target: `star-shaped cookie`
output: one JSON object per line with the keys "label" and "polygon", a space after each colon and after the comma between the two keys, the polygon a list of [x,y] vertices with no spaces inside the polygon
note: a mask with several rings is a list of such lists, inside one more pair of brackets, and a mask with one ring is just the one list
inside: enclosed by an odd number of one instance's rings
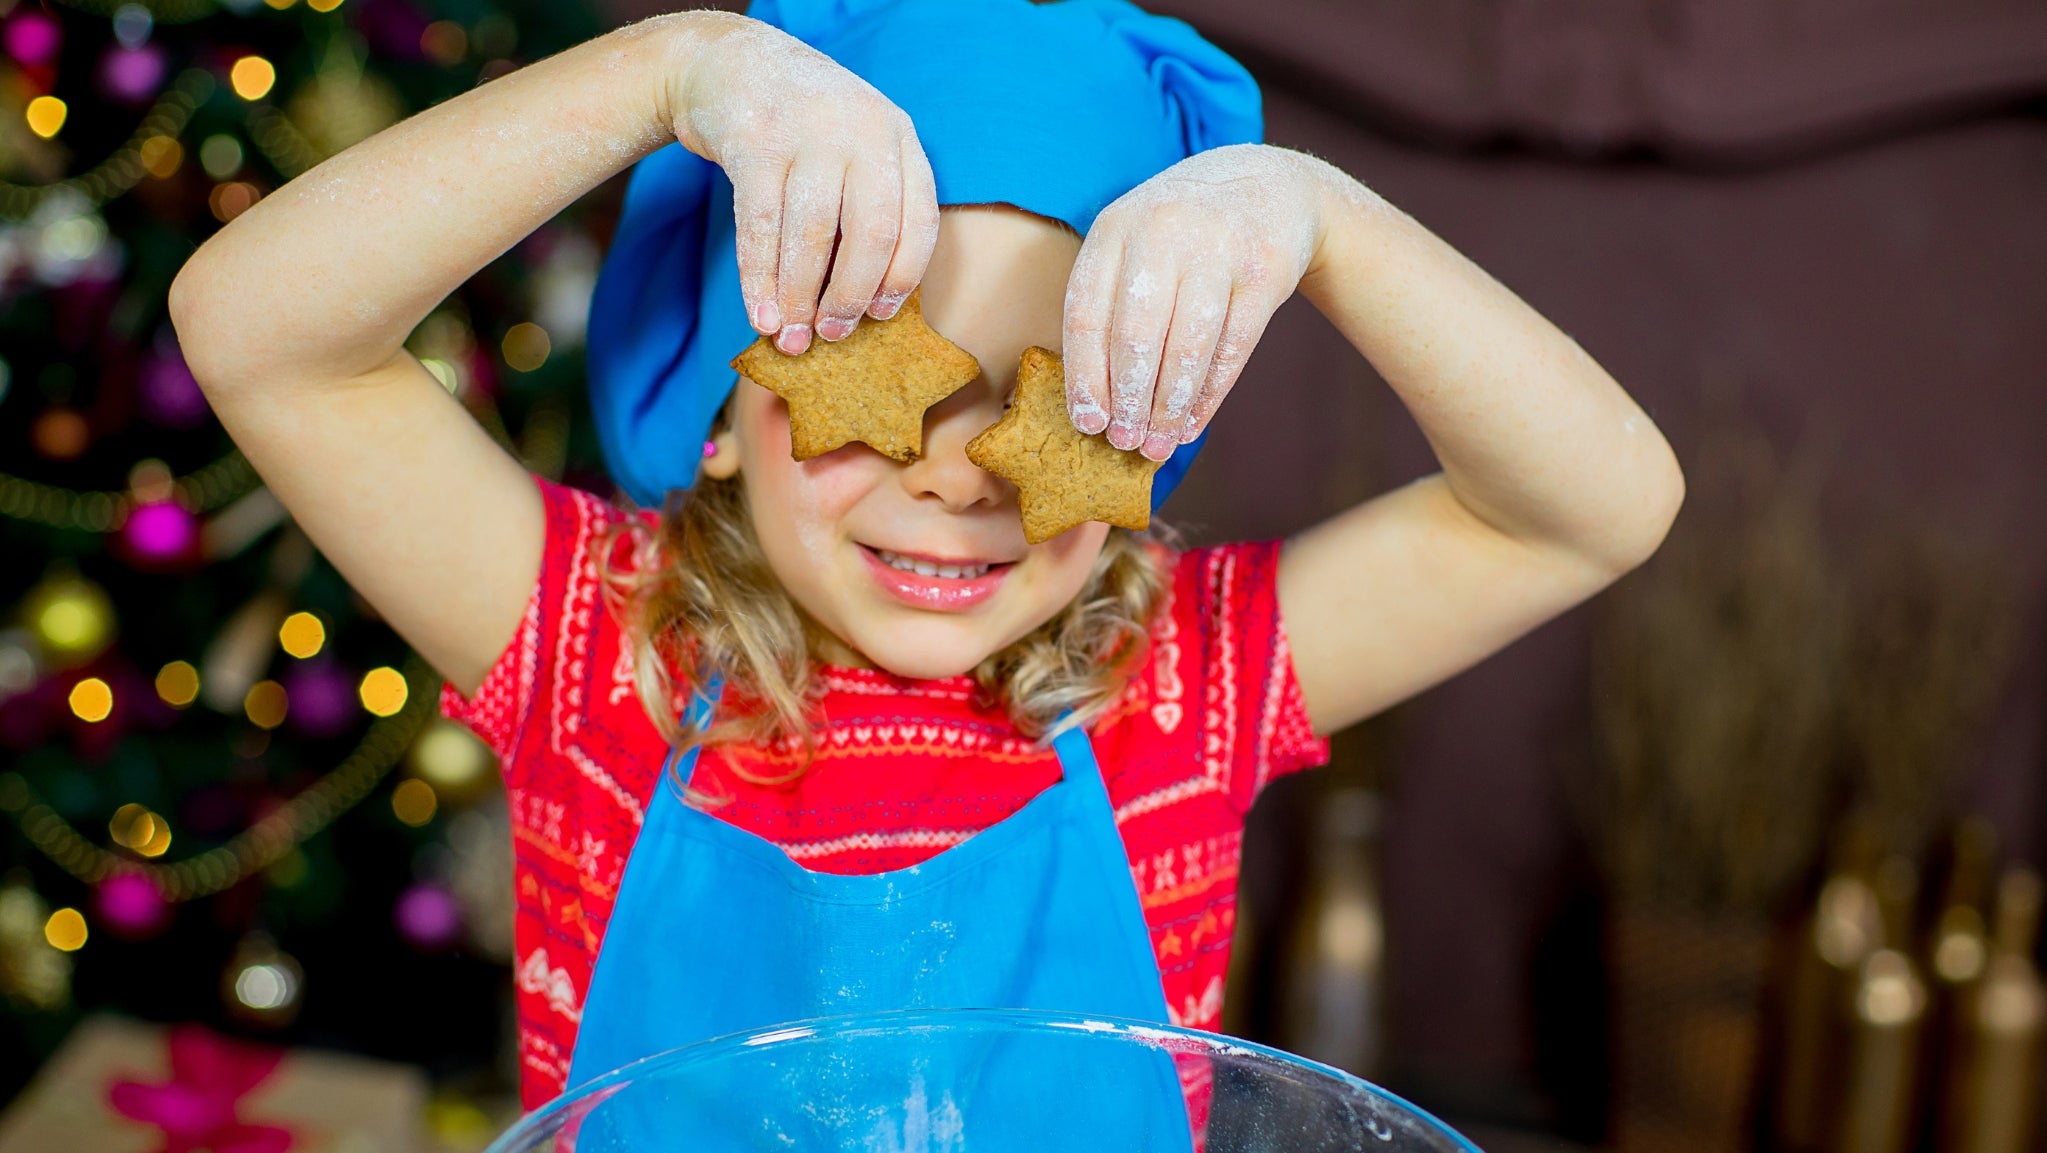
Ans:
{"label": "star-shaped cookie", "polygon": [[798,462],[829,452],[856,440],[897,461],[908,462],[921,456],[924,412],[981,374],[977,359],[930,328],[924,320],[918,292],[911,293],[895,316],[886,321],[864,320],[851,335],[837,342],[814,340],[804,352],[790,357],[774,348],[771,337],[762,337],[731,361],[732,368],[783,398],[789,406],[793,455]]}
{"label": "star-shaped cookie", "polygon": [[1103,435],[1085,435],[1068,418],[1061,358],[1046,349],[1034,346],[1023,353],[1014,399],[1002,418],[967,444],[966,455],[978,466],[1017,485],[1026,540],[1034,546],[1090,520],[1133,529],[1143,529],[1149,525],[1152,479],[1160,465],[1137,452],[1115,449]]}

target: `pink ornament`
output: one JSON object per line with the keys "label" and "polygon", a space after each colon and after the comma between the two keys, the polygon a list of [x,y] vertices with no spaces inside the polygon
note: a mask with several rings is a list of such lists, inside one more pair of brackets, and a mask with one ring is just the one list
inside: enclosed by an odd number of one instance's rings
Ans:
{"label": "pink ornament", "polygon": [[401,894],[394,907],[394,922],[401,935],[416,948],[428,951],[444,950],[454,945],[460,937],[463,925],[461,909],[456,899],[447,889],[432,883],[420,883]]}
{"label": "pink ornament", "polygon": [[153,97],[160,87],[166,71],[165,59],[161,50],[148,44],[133,48],[112,46],[101,59],[98,78],[103,89],[116,100],[131,104],[139,104]]}
{"label": "pink ornament", "polygon": [[197,519],[185,508],[174,501],[167,500],[137,506],[130,513],[121,530],[126,544],[139,560],[158,563],[174,561],[186,556],[196,544],[198,533]]}
{"label": "pink ornament", "polygon": [[8,21],[0,39],[9,55],[24,65],[40,65],[51,61],[56,55],[61,42],[61,31],[56,22],[42,13],[31,9],[24,9]]}
{"label": "pink ornament", "polygon": [[171,919],[172,908],[152,881],[140,872],[118,873],[100,883],[95,892],[95,918],[117,936],[133,939],[141,939],[154,936],[163,930]]}

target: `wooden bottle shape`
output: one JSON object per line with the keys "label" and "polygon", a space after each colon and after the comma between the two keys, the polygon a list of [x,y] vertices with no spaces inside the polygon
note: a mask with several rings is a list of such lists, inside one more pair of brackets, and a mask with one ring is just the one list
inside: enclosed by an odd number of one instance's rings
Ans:
{"label": "wooden bottle shape", "polygon": [[1993,945],[1983,976],[1961,1001],[1955,1071],[1944,1100],[1942,1153],[2022,1153],[2033,1146],[2033,1129],[2038,1117],[2037,1085],[2043,1034],[2047,1034],[2047,994],[2034,958],[2041,917],[2042,885],[2037,873],[2018,867],[2005,872],[1998,887]]}
{"label": "wooden bottle shape", "polygon": [[1988,922],[1984,914],[1985,899],[1993,874],[1996,839],[1993,827],[1979,817],[1958,824],[1953,839],[1953,858],[1942,902],[1926,952],[1930,978],[1937,995],[1950,994],[1975,983],[1982,975],[1989,956]]}
{"label": "wooden bottle shape", "polygon": [[1311,865],[1313,876],[1289,946],[1282,1005],[1283,1031],[1291,1050],[1360,1075],[1370,1076],[1379,1060],[1381,1045],[1379,1010],[1383,978],[1383,917],[1376,852],[1378,800],[1364,788],[1344,787],[1330,794],[1321,813]]}
{"label": "wooden bottle shape", "polygon": [[1945,1109],[1938,1106],[1948,1098],[1950,1080],[1956,1075],[1961,1037],[1960,1021],[1963,1004],[1984,974],[1990,955],[1988,900],[1995,875],[1996,834],[1989,822],[1979,817],[1962,820],[1953,831],[1950,861],[1942,899],[1921,959],[1932,996],[1925,1031],[1927,1050],[1922,1065],[1922,1100],[1933,1106],[1923,1110],[1919,1141],[1928,1149],[1938,1148]]}
{"label": "wooden bottle shape", "polygon": [[1782,1153],[1817,1153],[1824,1148],[1838,1094],[1839,1057],[1846,1031],[1838,1008],[1863,960],[1882,944],[1882,919],[1873,880],[1880,853],[1876,832],[1867,821],[1850,817],[1836,835],[1831,866],[1813,910],[1798,937],[1789,975],[1784,1014],[1784,1033],[1774,1113],[1774,1147]]}
{"label": "wooden bottle shape", "polygon": [[1919,1049],[1929,999],[1927,989],[1911,954],[1914,900],[1917,892],[1916,867],[1906,858],[1894,857],[1886,860],[1877,877],[1877,894],[1884,924],[1883,945],[1864,958],[1843,1007],[1847,1015],[1848,1031],[1843,1067],[1844,1079],[1831,1145],[1834,1153],[1903,1153],[1909,1148],[1916,1115]]}

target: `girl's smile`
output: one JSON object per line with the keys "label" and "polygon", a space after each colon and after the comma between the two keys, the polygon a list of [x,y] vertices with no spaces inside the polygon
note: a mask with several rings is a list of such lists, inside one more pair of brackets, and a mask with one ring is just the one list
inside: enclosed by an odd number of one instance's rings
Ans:
{"label": "girl's smile", "polygon": [[957,612],[979,604],[995,594],[1015,562],[959,558],[947,559],[860,546],[876,581],[885,592],[914,607],[943,612]]}

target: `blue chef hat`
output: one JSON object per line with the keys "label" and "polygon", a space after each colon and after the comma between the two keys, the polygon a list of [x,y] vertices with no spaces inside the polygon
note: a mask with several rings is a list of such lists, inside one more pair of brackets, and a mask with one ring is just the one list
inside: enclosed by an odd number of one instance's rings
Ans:
{"label": "blue chef hat", "polygon": [[[1209,148],[1263,138],[1259,90],[1246,69],[1179,20],[1150,15],[1120,0],[754,0],[750,13],[821,50],[877,88],[909,115],[934,170],[939,204],[1006,203],[1065,222],[1083,234],[1108,203],[1175,162]],[[620,221],[595,288],[588,331],[589,393],[613,478],[642,506],[658,506],[667,491],[692,485],[709,427],[737,381],[728,361],[754,339],[738,284],[731,185],[716,166],[672,144],[639,161],[630,179]],[[1176,487],[1202,441],[1177,449],[1153,480],[1154,508]]]}

